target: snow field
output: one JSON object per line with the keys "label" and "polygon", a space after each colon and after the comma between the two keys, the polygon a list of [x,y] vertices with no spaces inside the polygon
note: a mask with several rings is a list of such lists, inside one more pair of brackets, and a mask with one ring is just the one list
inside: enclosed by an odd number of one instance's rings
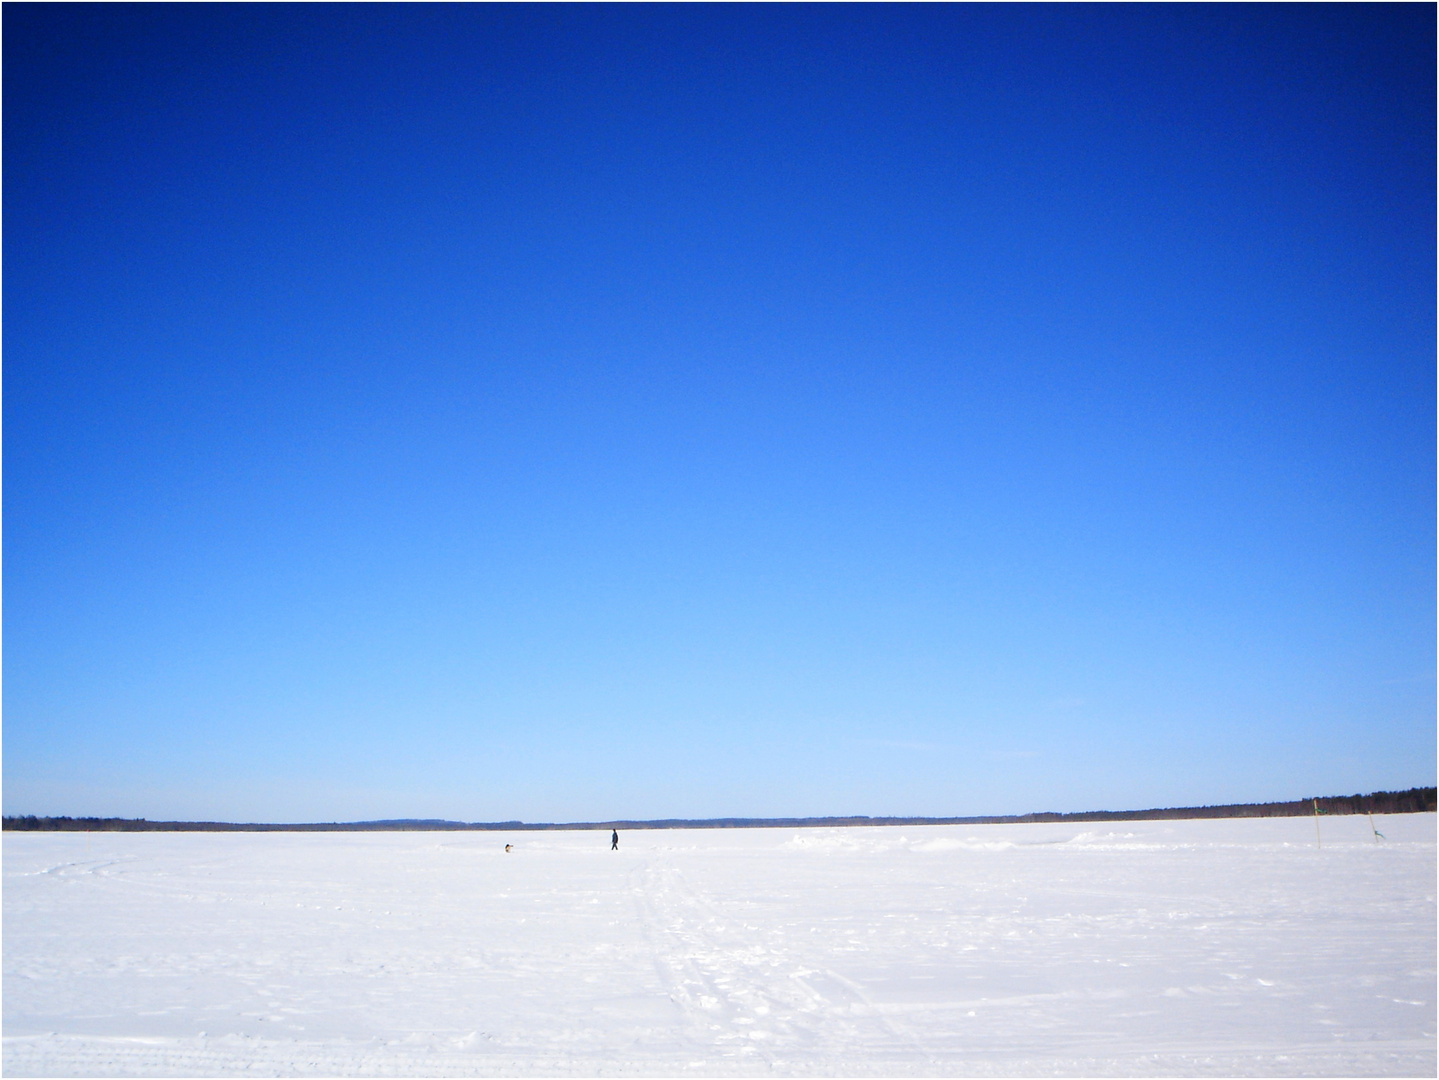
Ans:
{"label": "snow field", "polygon": [[1312,818],[822,829],[630,831],[612,853],[605,832],[3,834],[3,1070],[6,1075],[1434,1075],[1436,1070],[1436,822],[1433,814],[1375,818],[1386,839],[1376,843],[1365,817],[1323,818],[1320,850]]}

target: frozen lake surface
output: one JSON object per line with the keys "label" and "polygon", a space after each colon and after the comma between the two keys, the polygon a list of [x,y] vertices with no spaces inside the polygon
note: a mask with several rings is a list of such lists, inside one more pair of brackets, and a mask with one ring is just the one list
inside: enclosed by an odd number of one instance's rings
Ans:
{"label": "frozen lake surface", "polygon": [[235,834],[3,834],[3,1072],[8,1076],[49,1075],[1346,1075],[1434,1076],[1436,1069],[1436,820],[1433,814],[1378,817],[1379,843],[1364,817],[1323,818],[1320,850],[1313,819],[1282,819],[816,829],[631,831],[611,853],[608,832]]}

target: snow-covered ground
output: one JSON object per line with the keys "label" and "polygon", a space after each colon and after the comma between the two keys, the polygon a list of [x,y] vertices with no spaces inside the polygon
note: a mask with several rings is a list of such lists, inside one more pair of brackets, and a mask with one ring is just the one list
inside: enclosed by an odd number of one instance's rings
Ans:
{"label": "snow-covered ground", "polygon": [[1436,822],[1433,814],[1377,818],[1381,843],[1363,817],[1323,818],[1320,849],[1312,819],[870,828],[626,832],[614,853],[607,833],[3,834],[3,1070],[6,1075],[925,1075],[1434,1075],[1436,1070]]}

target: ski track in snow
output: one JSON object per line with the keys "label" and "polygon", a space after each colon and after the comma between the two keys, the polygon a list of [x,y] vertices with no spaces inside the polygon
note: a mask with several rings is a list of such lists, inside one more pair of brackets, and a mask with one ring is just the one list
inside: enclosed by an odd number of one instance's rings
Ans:
{"label": "ski track in snow", "polygon": [[610,853],[608,831],[523,833],[4,834],[3,1069],[6,1076],[1117,1075],[1436,1075],[1436,822],[1433,814],[1380,818],[1381,843],[1363,817],[1323,818],[1320,850],[1312,818],[815,829],[629,831]]}

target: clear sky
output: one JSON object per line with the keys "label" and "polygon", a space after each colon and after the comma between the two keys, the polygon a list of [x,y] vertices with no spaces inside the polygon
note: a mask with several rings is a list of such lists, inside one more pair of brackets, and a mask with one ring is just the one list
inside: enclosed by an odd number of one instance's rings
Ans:
{"label": "clear sky", "polygon": [[427,817],[472,820],[1070,811],[1282,799],[1435,783],[1435,10],[1432,5],[1095,7],[80,6],[4,5],[4,812],[271,821]]}

